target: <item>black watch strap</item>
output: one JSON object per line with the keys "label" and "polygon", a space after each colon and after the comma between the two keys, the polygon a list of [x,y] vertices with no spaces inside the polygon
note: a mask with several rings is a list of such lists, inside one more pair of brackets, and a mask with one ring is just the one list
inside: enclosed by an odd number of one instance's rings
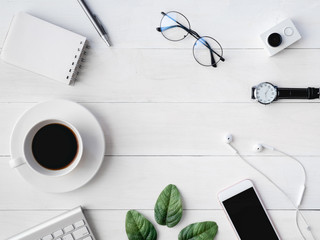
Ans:
{"label": "black watch strap", "polygon": [[310,88],[278,88],[278,94],[277,99],[314,99],[319,98],[319,88],[314,88],[308,87]]}

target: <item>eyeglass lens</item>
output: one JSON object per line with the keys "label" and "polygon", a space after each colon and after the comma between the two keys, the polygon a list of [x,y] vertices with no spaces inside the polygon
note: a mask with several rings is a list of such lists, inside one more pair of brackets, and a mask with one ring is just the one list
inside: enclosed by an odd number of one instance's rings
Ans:
{"label": "eyeglass lens", "polygon": [[195,43],[193,47],[193,53],[194,57],[199,64],[206,66],[212,66],[216,67],[216,64],[220,61],[223,54],[223,51],[219,43],[214,39],[210,37],[206,36],[199,38]]}
{"label": "eyeglass lens", "polygon": [[190,28],[190,24],[186,17],[181,14],[177,12],[171,11],[173,12],[163,13],[164,15],[162,19],[160,24],[161,32],[166,39],[173,41],[178,41],[183,39],[188,35],[188,31]]}

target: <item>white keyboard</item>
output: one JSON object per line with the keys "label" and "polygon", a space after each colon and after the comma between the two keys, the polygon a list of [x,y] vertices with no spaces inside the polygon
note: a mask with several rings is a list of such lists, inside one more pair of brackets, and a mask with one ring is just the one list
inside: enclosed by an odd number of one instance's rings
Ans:
{"label": "white keyboard", "polygon": [[81,206],[60,215],[43,223],[18,234],[8,239],[9,240],[96,240],[92,233],[92,232],[84,215]]}

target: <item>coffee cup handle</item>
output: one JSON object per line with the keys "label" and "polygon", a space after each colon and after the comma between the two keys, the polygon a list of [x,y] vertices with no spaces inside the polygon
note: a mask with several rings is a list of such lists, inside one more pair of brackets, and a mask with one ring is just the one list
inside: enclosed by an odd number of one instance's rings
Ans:
{"label": "coffee cup handle", "polygon": [[16,158],[12,158],[9,162],[9,164],[11,168],[15,168],[20,166],[26,163],[24,159],[20,157]]}

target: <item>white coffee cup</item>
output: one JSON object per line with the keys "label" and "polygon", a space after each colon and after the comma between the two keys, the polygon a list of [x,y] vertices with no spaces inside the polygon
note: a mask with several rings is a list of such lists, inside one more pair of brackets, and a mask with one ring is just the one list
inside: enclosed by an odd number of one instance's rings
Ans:
{"label": "white coffee cup", "polygon": [[[23,152],[22,156],[10,160],[10,165],[13,169],[20,166],[26,164],[33,170],[38,173],[48,176],[62,176],[67,174],[74,170],[79,163],[81,159],[83,152],[83,144],[81,136],[77,129],[73,125],[68,122],[63,120],[53,119],[48,119],[37,123],[28,131],[23,140]],[[32,145],[33,139],[36,134],[39,130],[45,126],[49,125],[52,124],[59,124],[65,126],[70,129],[73,133],[76,139],[78,147],[77,148],[77,152],[74,158],[69,165],[64,168],[56,170],[46,168],[39,164],[35,158],[32,149]]]}

